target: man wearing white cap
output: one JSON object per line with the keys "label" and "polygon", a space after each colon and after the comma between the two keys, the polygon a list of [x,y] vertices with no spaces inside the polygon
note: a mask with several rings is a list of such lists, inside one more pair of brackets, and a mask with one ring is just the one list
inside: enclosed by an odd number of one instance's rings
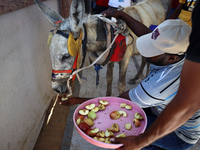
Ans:
{"label": "man wearing white cap", "polygon": [[108,4],[110,8],[111,7],[114,8],[118,8],[119,6],[126,7],[131,6],[131,0],[109,0]]}
{"label": "man wearing white cap", "polygon": [[[179,19],[167,20],[162,23],[156,28],[152,32],[145,26],[128,15],[123,12],[111,9],[110,9],[102,13],[106,16],[119,17],[124,20],[133,32],[139,37],[136,42],[136,45],[140,54],[144,56],[149,63],[151,63],[150,69],[150,73],[147,78],[142,81],[137,87],[120,95],[120,97],[132,100],[135,103],[142,107],[146,111],[148,120],[148,124],[147,128],[154,122],[159,115],[165,108],[175,96],[178,90],[180,82],[180,77],[182,68],[185,58],[185,53],[189,44],[189,38],[191,31],[191,27],[183,21]],[[175,131],[156,141],[151,145],[144,148],[145,149],[150,149],[154,150],[158,149],[157,147],[168,149],[180,150],[187,149],[193,146],[198,140],[200,136],[200,125],[199,127],[200,119],[200,110],[184,124]],[[115,142],[122,142],[115,139]]]}
{"label": "man wearing white cap", "polygon": [[[193,12],[193,26],[192,33],[190,37],[190,45],[188,46],[188,40],[191,30],[190,26],[181,20],[168,20],[159,25],[153,32],[147,27],[123,12],[113,9],[106,10],[103,14],[108,17],[119,17],[124,20],[132,31],[139,37],[136,43],[141,54],[146,57],[148,61],[152,63],[151,67],[151,71],[148,77],[135,88],[122,94],[121,97],[133,100],[136,103],[145,109],[148,116],[148,129],[143,133],[137,136],[130,136],[122,138],[109,139],[114,143],[122,143],[124,146],[116,150],[138,150],[142,149],[155,150],[159,147],[171,150],[181,150],[190,148],[197,142],[200,136],[200,77],[200,44],[199,40],[200,32],[199,28],[200,24],[200,2],[198,2]],[[82,103],[90,98],[71,97],[66,101],[60,101],[59,104],[69,106]],[[184,53],[186,52],[187,46],[188,48],[187,53],[185,61]],[[179,80],[181,73],[181,83]],[[145,108],[146,107],[151,107],[151,109]]]}
{"label": "man wearing white cap", "polygon": [[[150,66],[150,72],[147,78],[142,81],[137,87],[123,93],[120,97],[121,97],[131,100],[138,105],[144,109],[147,115],[148,122],[147,128],[151,125],[170,102],[173,99],[177,92],[179,87],[182,67],[185,60],[185,53],[189,44],[189,38],[191,31],[191,27],[186,23],[179,19],[174,20],[167,20],[162,23],[158,26],[153,31],[149,33],[139,37],[136,42],[137,47],[141,55],[143,55],[151,65]],[[199,137],[200,129],[198,125],[200,121],[200,112],[197,112],[194,116],[183,125],[174,132],[158,140],[151,145],[143,149],[151,150],[158,149],[157,147],[168,149],[180,150],[187,149],[193,146],[197,141]],[[91,98],[79,98],[75,97],[71,98],[65,102],[60,102],[60,104],[69,105],[86,101]],[[138,22],[134,22],[141,28],[142,31],[148,32],[150,30]],[[196,129],[192,127],[197,126]],[[118,12],[118,10],[112,10]]]}

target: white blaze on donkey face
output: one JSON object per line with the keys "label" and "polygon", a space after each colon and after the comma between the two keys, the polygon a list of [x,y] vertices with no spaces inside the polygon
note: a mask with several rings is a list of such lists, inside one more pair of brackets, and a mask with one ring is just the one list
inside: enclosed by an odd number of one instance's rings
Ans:
{"label": "white blaze on donkey face", "polygon": [[44,4],[39,0],[34,0],[35,2],[51,24],[56,28],[54,31],[59,31],[59,33],[55,32],[57,33],[52,32],[52,36],[49,41],[49,48],[51,57],[52,65],[52,87],[56,92],[61,93],[67,93],[67,81],[72,71],[75,58],[70,55],[68,49],[67,44],[68,46],[68,40],[69,32],[72,32],[75,39],[79,34],[80,30],[82,26],[82,22],[85,9],[83,8],[84,4],[84,1],[80,0],[73,0],[73,1],[70,8],[70,17],[65,19],[56,12]]}
{"label": "white blaze on donkey face", "polygon": [[[73,65],[74,61],[75,58],[71,56],[70,55],[68,51],[67,45],[68,39],[65,37],[61,35],[57,34],[56,33],[53,37],[49,46],[50,54],[51,55],[52,67],[53,70],[70,70]],[[67,85],[66,80],[63,82],[59,82],[55,80],[56,81],[52,81],[52,87],[55,91],[59,93],[63,93],[67,92]],[[54,73],[52,73],[52,77],[54,75],[57,80],[57,78],[62,79],[67,79],[70,75],[71,74],[62,73],[58,74]],[[59,76],[61,77],[56,77]]]}

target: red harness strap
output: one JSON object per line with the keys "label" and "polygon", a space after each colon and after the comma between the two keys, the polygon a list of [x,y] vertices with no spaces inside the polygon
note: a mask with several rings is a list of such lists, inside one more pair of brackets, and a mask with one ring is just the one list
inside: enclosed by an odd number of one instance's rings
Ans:
{"label": "red harness strap", "polygon": [[124,36],[120,34],[119,34],[117,38],[114,43],[114,51],[110,59],[110,61],[118,62],[119,61],[122,59],[123,59],[124,56],[127,48],[126,45],[126,40]]}
{"label": "red harness strap", "polygon": [[[56,70],[52,69],[52,73],[68,73],[72,74],[75,69],[76,71],[78,58],[78,52],[74,62],[73,66],[71,70]],[[76,75],[77,74],[73,75],[72,81],[74,81],[76,76]]]}
{"label": "red harness strap", "polygon": [[61,20],[60,21],[56,21],[53,23],[58,24],[64,21]]}

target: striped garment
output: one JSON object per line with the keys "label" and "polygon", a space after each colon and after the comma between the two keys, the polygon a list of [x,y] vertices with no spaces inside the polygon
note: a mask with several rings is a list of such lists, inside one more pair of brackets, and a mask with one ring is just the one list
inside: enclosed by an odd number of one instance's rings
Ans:
{"label": "striped garment", "polygon": [[[170,101],[173,99],[177,92],[179,87],[181,70],[185,59],[182,59],[182,60],[174,64],[172,64],[168,66],[161,66],[151,65],[150,68],[150,73],[147,78],[140,83],[137,87],[129,91],[129,96],[132,101],[138,105],[143,108],[151,107],[152,112],[156,115],[158,116]],[[179,138],[180,138],[187,143],[191,144],[195,144],[198,140],[200,136],[200,112],[199,110],[196,114],[183,125],[175,131],[175,132]]]}

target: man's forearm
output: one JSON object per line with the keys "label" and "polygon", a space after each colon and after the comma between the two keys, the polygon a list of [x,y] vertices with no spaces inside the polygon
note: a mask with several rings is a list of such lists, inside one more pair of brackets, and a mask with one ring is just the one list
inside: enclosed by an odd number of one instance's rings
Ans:
{"label": "man's forearm", "polygon": [[169,17],[168,19],[177,19],[184,5],[185,4],[179,4],[178,6],[174,11]]}
{"label": "man's forearm", "polygon": [[146,146],[152,143],[158,139],[172,132],[182,125],[183,124],[197,112],[200,108],[200,99],[199,101],[200,93],[200,81],[199,77],[200,71],[200,63],[196,63],[189,61],[186,60],[185,65],[184,63],[183,70],[181,76],[181,81],[178,93],[175,97],[168,105],[159,116],[149,129],[144,133],[139,136],[141,140],[139,144],[143,146]]}
{"label": "man's forearm", "polygon": [[135,32],[136,36],[140,37],[140,36],[150,33],[151,31],[150,29],[140,22],[136,20],[127,14],[123,12],[120,12],[120,14],[119,18],[125,21],[128,26],[133,32],[134,34]]}

